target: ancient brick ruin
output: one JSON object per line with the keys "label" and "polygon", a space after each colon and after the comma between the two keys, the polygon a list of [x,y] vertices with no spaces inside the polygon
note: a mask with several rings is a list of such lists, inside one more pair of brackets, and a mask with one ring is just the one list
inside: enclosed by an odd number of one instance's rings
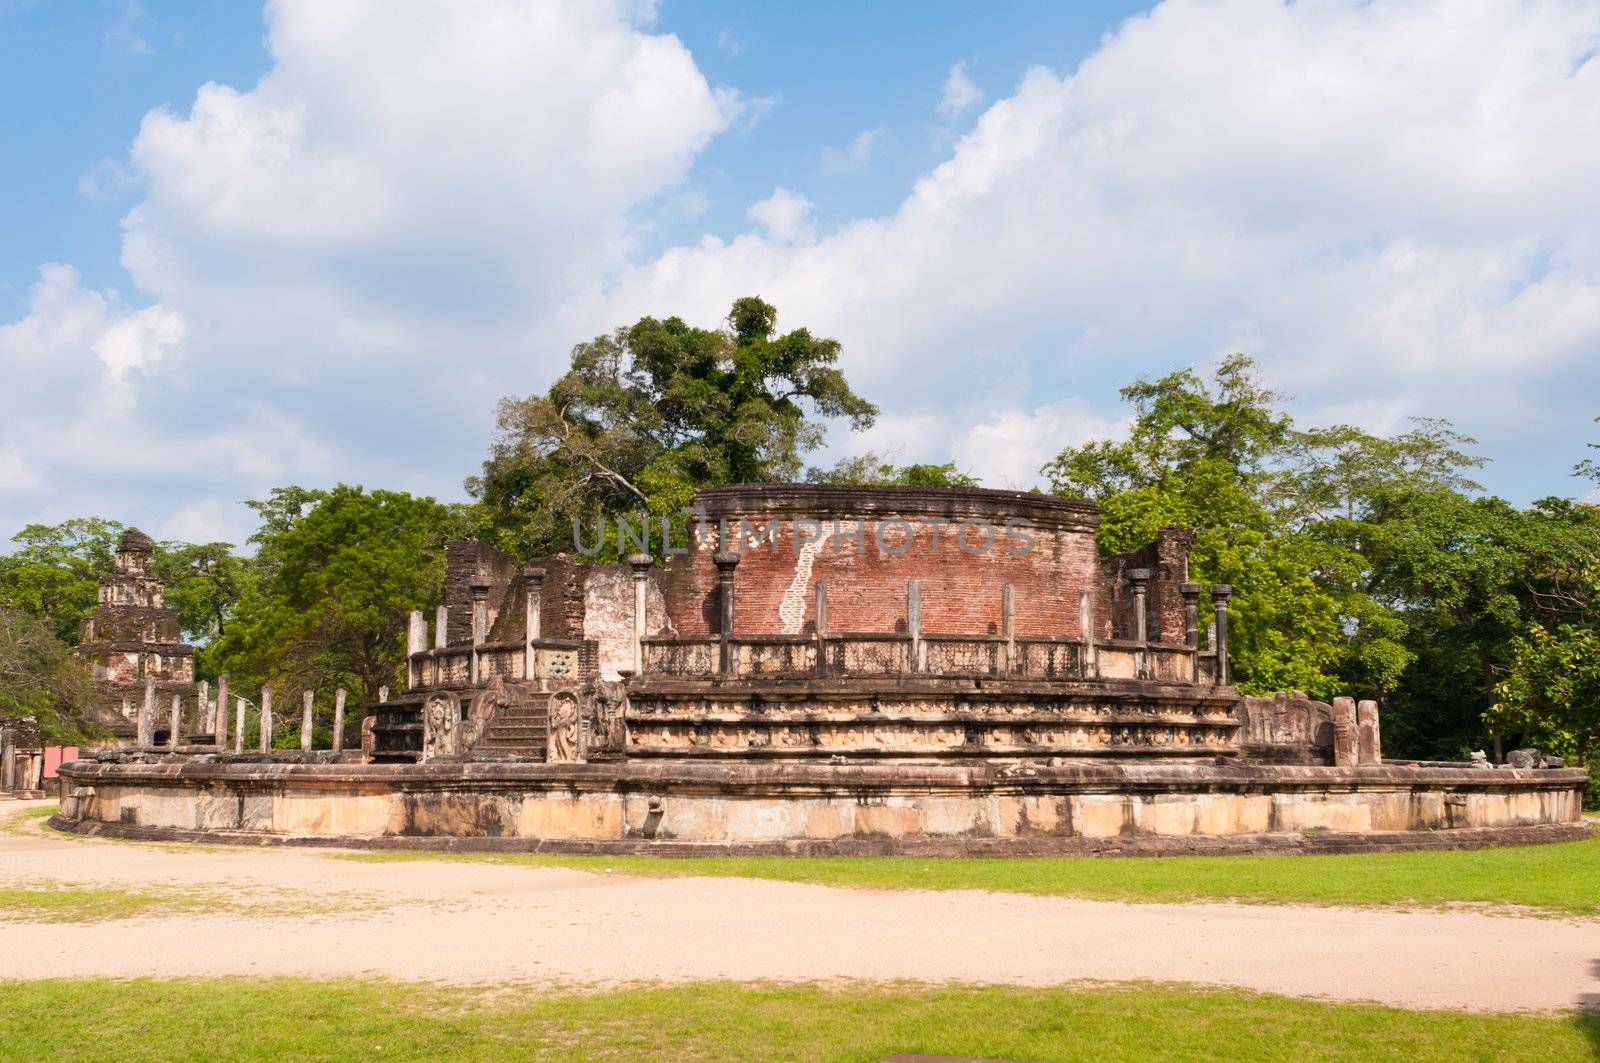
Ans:
{"label": "ancient brick ruin", "polygon": [[[194,647],[183,642],[179,616],[164,605],[164,582],[149,570],[155,543],[135,527],[122,533],[111,573],[100,581],[97,609],[81,622],[78,654],[90,662],[98,696],[89,721],[109,733],[115,745],[144,746],[175,743],[199,713],[199,688],[195,682]],[[141,718],[149,733],[140,734]],[[175,711],[180,726],[172,727]]]}
{"label": "ancient brick ruin", "polygon": [[[639,551],[624,565],[587,564],[569,554],[522,563],[477,541],[449,545],[444,606],[409,618],[405,688],[364,709],[360,749],[311,750],[311,692],[303,700],[301,751],[273,751],[267,711],[257,753],[202,736],[190,747],[103,756],[62,767],[72,786],[60,825],[154,836],[329,838],[372,844],[799,852],[1247,851],[1468,845],[1581,836],[1582,770],[1384,762],[1376,703],[1289,695],[1244,699],[1229,681],[1229,589],[1189,581],[1189,532],[1167,528],[1148,548],[1116,558],[1097,554],[1093,505],[1009,491],[765,485],[701,490],[683,536],[626,529]],[[152,606],[136,550],[118,567]]]}

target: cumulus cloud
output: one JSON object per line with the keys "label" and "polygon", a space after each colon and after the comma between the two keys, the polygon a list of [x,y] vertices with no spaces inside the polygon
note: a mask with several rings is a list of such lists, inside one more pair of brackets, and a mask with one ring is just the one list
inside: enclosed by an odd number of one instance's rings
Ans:
{"label": "cumulus cloud", "polygon": [[830,174],[853,173],[864,171],[870,166],[881,128],[864,129],[847,144],[840,146],[828,146],[823,149],[820,156],[823,171]]}
{"label": "cumulus cloud", "polygon": [[123,258],[139,293],[87,291],[67,267],[45,267],[25,318],[0,328],[0,352],[21,414],[0,425],[0,517],[10,525],[90,511],[198,531],[229,526],[218,510],[278,483],[347,480],[453,495],[482,456],[495,398],[545,387],[574,342],[646,312],[716,322],[736,296],[758,292],[781,308],[782,322],[840,338],[851,382],[886,408],[873,448],[900,445],[905,460],[954,460],[997,484],[1026,484],[1058,447],[1119,428],[1116,386],[1241,348],[1255,353],[1304,410],[1389,427],[1412,412],[1453,416],[1512,468],[1496,486],[1513,493],[1556,490],[1590,433],[1600,375],[1600,67],[1600,8],[1574,2],[1173,0],[1124,24],[1075,70],[1032,69],[987,105],[959,63],[947,77],[941,112],[972,117],[970,128],[887,214],[818,226],[808,198],[784,187],[750,208],[750,230],[645,254],[638,227],[705,207],[690,171],[709,140],[757,118],[770,104],[709,83],[679,39],[651,27],[652,6],[626,3],[282,3],[268,6],[269,71],[256,86],[203,85],[188,108],[148,114],[125,162],[140,196],[124,220]]}
{"label": "cumulus cloud", "polygon": [[[532,391],[549,381],[574,341],[610,325],[572,319],[566,308],[604,283],[635,256],[641,211],[669,205],[701,148],[733,123],[752,121],[771,105],[708,83],[678,38],[648,31],[654,5],[626,2],[521,3],[481,0],[443,6],[418,0],[338,4],[284,0],[267,5],[270,69],[256,86],[203,85],[185,110],[159,109],[145,116],[124,162],[96,164],[81,182],[84,194],[142,193],[123,221],[123,262],[139,291],[135,305],[80,287],[70,268],[46,266],[27,316],[0,331],[4,362],[26,364],[57,407],[0,428],[0,490],[13,493],[3,515],[12,526],[36,512],[171,513],[203,496],[233,504],[281,482],[343,479],[459,496],[461,479],[481,460],[497,396]],[[190,528],[221,526],[209,508],[205,520],[172,518]],[[703,210],[691,188],[681,209]]]}
{"label": "cumulus cloud", "polygon": [[768,197],[752,205],[748,211],[748,216],[763,227],[768,239],[778,244],[788,244],[809,239],[812,233],[807,219],[813,205],[806,197],[780,186]]}
{"label": "cumulus cloud", "polygon": [[938,109],[941,114],[949,119],[957,118],[983,101],[985,94],[974,84],[966,72],[966,62],[960,61],[951,66],[941,91],[941,97]]}
{"label": "cumulus cloud", "polygon": [[1376,409],[1369,400],[1457,418],[1495,453],[1544,463],[1547,490],[1567,486],[1547,455],[1575,449],[1600,380],[1600,186],[1588,178],[1600,165],[1600,9],[1584,4],[1174,2],[1127,22],[1074,72],[1030,69],[1008,97],[995,101],[891,215],[850,221],[812,242],[794,244],[760,231],[671,250],[618,285],[615,306],[670,306],[705,314],[740,290],[762,290],[792,319],[845,340],[847,370],[865,391],[905,408],[950,409],[950,441],[966,439],[976,393],[1016,399],[1015,416],[1030,422],[1067,396],[1094,395],[1108,418],[1116,385],[1244,347],[1306,408]]}

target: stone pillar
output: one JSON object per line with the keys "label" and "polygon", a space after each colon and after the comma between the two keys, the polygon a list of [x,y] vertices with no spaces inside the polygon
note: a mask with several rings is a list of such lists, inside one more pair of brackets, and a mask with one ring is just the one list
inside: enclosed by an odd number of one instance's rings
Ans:
{"label": "stone pillar", "polygon": [[924,645],[921,636],[921,618],[920,579],[908,579],[907,584],[907,629],[911,640],[909,666],[911,671],[918,672],[925,670]]}
{"label": "stone pillar", "polygon": [[648,632],[647,608],[648,604],[648,573],[653,560],[650,554],[640,552],[629,555],[627,561],[631,569],[633,594],[632,610],[633,644],[632,662],[634,675],[643,675],[645,668],[644,640]]}
{"label": "stone pillar", "polygon": [[1184,603],[1186,645],[1192,649],[1198,648],[1199,640],[1198,611],[1198,601],[1203,589],[1200,583],[1184,582],[1178,587]]}
{"label": "stone pillar", "polygon": [[14,789],[18,789],[16,775],[14,745],[14,740],[10,729],[0,725],[0,794],[6,793]]}
{"label": "stone pillar", "polygon": [[1091,590],[1080,591],[1079,599],[1080,629],[1083,641],[1083,656],[1082,669],[1085,677],[1098,677],[1098,661],[1095,647],[1096,643],[1094,627],[1094,602]]}
{"label": "stone pillar", "polygon": [[477,580],[470,585],[472,600],[471,632],[472,644],[469,672],[469,681],[476,685],[480,679],[480,648],[487,640],[487,597],[490,585],[487,581]]}
{"label": "stone pillar", "polygon": [[380,686],[378,693],[378,699],[379,703],[385,703],[388,701],[390,691],[388,686]]}
{"label": "stone pillar", "polygon": [[343,687],[336,689],[335,705],[331,745],[332,750],[335,754],[342,753],[344,740],[345,714],[347,695],[347,691]]}
{"label": "stone pillar", "polygon": [[828,625],[826,581],[817,579],[814,586],[815,604],[816,670],[818,674],[826,674],[828,670],[827,653],[828,648],[826,643]]}
{"label": "stone pillar", "polygon": [[1014,630],[1014,586],[1009,582],[1002,585],[1001,606],[1001,629],[1004,640],[1004,656],[1003,669],[1007,674],[1016,671],[1016,646]]}
{"label": "stone pillar", "polygon": [[155,675],[146,673],[144,695],[137,719],[136,736],[136,745],[141,748],[147,748],[153,745],[153,735],[155,704]]}
{"label": "stone pillar", "polygon": [[244,751],[247,704],[243,697],[236,697],[235,708],[234,753],[240,753]]}
{"label": "stone pillar", "polygon": [[433,648],[442,649],[447,646],[448,618],[448,606],[441,605],[436,608],[433,644]]}
{"label": "stone pillar", "polygon": [[426,639],[426,627],[422,610],[414,610],[410,612],[407,636],[406,652],[407,658],[407,688],[411,689],[419,684],[418,666],[413,657],[424,650]]}
{"label": "stone pillar", "polygon": [[1378,702],[1371,700],[1363,700],[1358,703],[1356,711],[1357,731],[1357,762],[1361,765],[1380,765],[1382,761]]}
{"label": "stone pillar", "polygon": [[1134,622],[1133,639],[1142,646],[1148,642],[1148,626],[1147,591],[1150,578],[1150,570],[1140,568],[1127,570],[1126,577],[1133,595]]}
{"label": "stone pillar", "polygon": [[312,750],[314,733],[313,725],[314,699],[315,695],[313,690],[307,689],[302,692],[302,716],[300,732],[300,747],[303,752],[308,752]]}
{"label": "stone pillar", "polygon": [[523,569],[525,604],[525,652],[523,678],[531,681],[539,676],[539,668],[537,643],[541,636],[542,586],[547,571],[542,567],[528,566]]}
{"label": "stone pillar", "polygon": [[1333,698],[1331,705],[1334,734],[1334,766],[1339,767],[1354,767],[1358,762],[1357,720],[1355,699],[1345,696]]}
{"label": "stone pillar", "polygon": [[181,694],[174,693],[171,698],[169,724],[168,749],[174,749],[178,747],[183,726],[183,710]]}
{"label": "stone pillar", "polygon": [[228,718],[229,708],[228,700],[229,694],[229,681],[227,675],[220,675],[218,681],[214,738],[219,750],[225,750],[227,745],[229,726]]}
{"label": "stone pillar", "polygon": [[259,731],[260,750],[269,751],[272,747],[272,731],[271,692],[270,687],[263,686],[261,693]]}
{"label": "stone pillar", "polygon": [[201,732],[215,733],[215,722],[209,694],[209,683],[203,680],[198,683],[198,696],[196,720],[196,731]]}
{"label": "stone pillar", "polygon": [[1228,612],[1232,589],[1229,585],[1216,584],[1211,586],[1211,596],[1215,612],[1212,647],[1216,653],[1217,663],[1216,667],[1217,683],[1221,685],[1229,685],[1230,675],[1228,649]]}
{"label": "stone pillar", "polygon": [[735,617],[734,576],[739,560],[739,553],[723,550],[714,555],[713,561],[718,571],[719,587],[719,673],[730,674],[734,671],[733,653],[731,639],[734,633]]}

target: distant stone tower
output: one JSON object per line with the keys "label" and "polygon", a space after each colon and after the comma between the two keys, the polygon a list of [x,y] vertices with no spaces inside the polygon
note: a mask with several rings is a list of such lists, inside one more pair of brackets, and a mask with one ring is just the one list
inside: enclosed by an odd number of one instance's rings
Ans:
{"label": "distant stone tower", "polygon": [[204,725],[203,712],[197,705],[197,689],[194,680],[194,647],[183,643],[179,616],[164,605],[164,583],[148,570],[155,543],[138,529],[128,528],[121,537],[112,572],[100,582],[96,611],[81,622],[78,654],[90,661],[99,694],[95,708],[96,721],[111,732],[117,745],[132,745],[136,738],[138,713],[145,696],[146,676],[156,679],[156,701],[153,722],[156,742],[166,742],[169,733],[172,695],[180,695],[188,726]]}

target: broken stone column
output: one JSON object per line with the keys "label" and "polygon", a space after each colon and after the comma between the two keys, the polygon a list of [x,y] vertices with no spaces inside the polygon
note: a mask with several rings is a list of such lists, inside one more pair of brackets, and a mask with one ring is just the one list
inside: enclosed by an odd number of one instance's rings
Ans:
{"label": "broken stone column", "polygon": [[229,681],[227,675],[220,675],[218,681],[218,686],[216,702],[213,739],[220,750],[225,750],[228,740],[229,723],[228,719],[229,707]]}
{"label": "broken stone column", "polygon": [[479,578],[470,585],[472,600],[471,629],[472,648],[469,671],[469,681],[476,685],[480,679],[480,648],[487,641],[487,598],[490,585],[486,579]]}
{"label": "broken stone column", "polygon": [[314,733],[313,729],[314,691],[308,689],[303,691],[302,698],[302,716],[300,734],[300,747],[303,752],[308,752],[312,750]]}
{"label": "broken stone column", "polygon": [[246,700],[242,697],[235,697],[235,714],[234,753],[240,753],[244,752],[247,705]]}
{"label": "broken stone column", "polygon": [[826,641],[828,626],[827,589],[826,580],[816,580],[814,587],[815,603],[814,608],[815,616],[816,654],[816,673],[827,674],[829,667],[827,658],[828,646]]}
{"label": "broken stone column", "polygon": [[1334,766],[1339,767],[1355,767],[1358,763],[1358,745],[1356,705],[1354,699],[1347,696],[1334,697],[1331,704],[1334,733]]}
{"label": "broken stone column", "polygon": [[409,616],[406,647],[407,663],[407,689],[419,686],[420,678],[417,672],[418,666],[414,656],[425,649],[426,635],[426,624],[422,610],[412,610]]}
{"label": "broken stone column", "polygon": [[[648,572],[653,559],[646,553],[635,553],[628,556],[628,563],[632,571],[633,589],[633,673],[640,676],[644,671],[644,642],[647,632],[647,584]],[[724,619],[730,612],[725,605],[723,611]],[[719,560],[723,555],[717,554]]]}
{"label": "broken stone column", "polygon": [[168,749],[176,749],[179,744],[183,721],[183,716],[181,695],[174,693],[171,699],[168,744]]}
{"label": "broken stone column", "polygon": [[1079,610],[1080,630],[1083,641],[1083,652],[1082,671],[1085,677],[1096,677],[1098,673],[1098,660],[1095,648],[1096,642],[1094,628],[1094,601],[1091,590],[1083,590],[1079,596]]}
{"label": "broken stone column", "polygon": [[909,666],[911,671],[918,672],[925,670],[924,644],[921,635],[921,615],[920,580],[910,578],[907,582],[907,628],[911,641],[909,651],[910,655]]}
{"label": "broken stone column", "polygon": [[1016,670],[1016,648],[1014,628],[1014,596],[1013,585],[1008,582],[1002,585],[1001,610],[1001,631],[1004,642],[1004,659],[1003,670],[1009,674]]}
{"label": "broken stone column", "polygon": [[[448,606],[441,605],[436,608],[433,648],[442,649],[447,646],[448,621]],[[426,641],[424,632],[424,642]]]}
{"label": "broken stone column", "polygon": [[538,651],[536,645],[541,636],[542,586],[547,571],[542,567],[529,566],[523,569],[525,600],[525,652],[523,678],[530,681],[539,677]]}
{"label": "broken stone column", "polygon": [[1126,577],[1133,595],[1134,626],[1133,633],[1134,640],[1141,645],[1147,644],[1148,637],[1147,591],[1151,573],[1149,569],[1137,568],[1126,571]]}
{"label": "broken stone column", "polygon": [[718,571],[719,587],[719,673],[730,674],[734,668],[731,638],[734,632],[735,616],[735,571],[740,559],[738,552],[723,550],[714,555],[713,561]]}
{"label": "broken stone column", "polygon": [[1199,633],[1198,618],[1198,601],[1204,587],[1200,584],[1189,582],[1180,584],[1179,591],[1184,602],[1185,622],[1185,641],[1187,646],[1192,649],[1198,648]]}
{"label": "broken stone column", "polygon": [[1211,594],[1215,615],[1212,643],[1216,656],[1217,684],[1222,685],[1229,685],[1230,675],[1228,645],[1228,615],[1232,589],[1230,585],[1215,584],[1211,588]]}
{"label": "broken stone column", "polygon": [[334,718],[331,744],[331,748],[334,753],[342,753],[343,745],[347,691],[341,687],[336,690]]}
{"label": "broken stone column", "polygon": [[209,683],[203,680],[198,683],[198,692],[196,722],[196,731],[215,733],[215,724],[213,708],[210,701],[209,690]]}
{"label": "broken stone column", "polygon": [[263,686],[261,694],[259,732],[260,750],[269,751],[272,747],[273,734],[270,687]]}
{"label": "broken stone column", "polygon": [[155,675],[146,673],[144,697],[139,710],[136,727],[136,745],[141,748],[147,748],[153,745],[155,701]]}
{"label": "broken stone column", "polygon": [[1357,732],[1358,763],[1362,765],[1377,765],[1382,763],[1379,717],[1379,706],[1375,700],[1361,700],[1357,707]]}

